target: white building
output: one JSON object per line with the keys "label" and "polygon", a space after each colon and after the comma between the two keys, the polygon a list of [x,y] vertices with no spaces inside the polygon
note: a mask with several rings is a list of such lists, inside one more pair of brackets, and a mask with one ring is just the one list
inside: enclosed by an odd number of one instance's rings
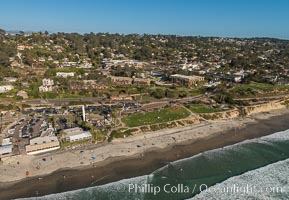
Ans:
{"label": "white building", "polygon": [[39,87],[39,91],[42,92],[51,92],[53,90],[53,86],[44,86],[42,85]]}
{"label": "white building", "polygon": [[0,155],[4,155],[13,153],[12,152],[12,147],[13,149],[12,141],[11,143],[9,138],[2,139],[2,142],[0,144]]}
{"label": "white building", "polygon": [[42,137],[38,137],[30,140],[30,144],[26,146],[26,151],[27,155],[31,155],[43,153],[55,150],[60,149],[60,144],[57,137],[55,136],[46,136]]}
{"label": "white building", "polygon": [[17,81],[17,78],[13,77],[4,77],[3,80],[3,82],[14,83]]}
{"label": "white building", "polygon": [[242,81],[242,77],[240,76],[233,76],[233,81],[237,83]]}
{"label": "white building", "polygon": [[62,63],[63,68],[64,67],[72,67],[77,65],[79,63],[75,62],[66,62],[68,61]]}
{"label": "white building", "polygon": [[7,146],[0,146],[0,155],[2,155],[11,154],[12,152],[12,147],[14,146],[10,145],[5,145]]}
{"label": "white building", "polygon": [[3,85],[5,86],[0,86],[0,93],[4,93],[12,90],[15,88],[11,85]]}
{"label": "white building", "polygon": [[91,139],[92,137],[91,133],[88,131],[84,131],[80,128],[78,127],[74,128],[68,129],[63,130],[64,134],[62,138],[62,140],[72,142],[84,140]]}
{"label": "white building", "polygon": [[17,92],[17,96],[19,96],[23,98],[23,99],[27,99],[28,97],[28,95],[26,91],[21,90]]}
{"label": "white building", "polygon": [[56,75],[57,77],[61,77],[65,78],[70,77],[74,77],[74,72],[57,72]]}
{"label": "white building", "polygon": [[221,84],[221,82],[217,82],[212,81],[208,82],[210,83],[204,84],[204,87],[208,88],[212,88],[216,87]]}
{"label": "white building", "polygon": [[51,92],[53,89],[54,81],[51,79],[44,79],[42,80],[42,84],[39,88],[39,91],[42,92]]}
{"label": "white building", "polygon": [[115,66],[119,66],[124,67],[126,65],[127,65],[131,67],[133,66],[134,67],[143,67],[147,65],[148,65],[148,63],[135,60],[117,60],[109,59],[105,59],[104,58],[103,63],[105,63],[107,67]]}
{"label": "white building", "polygon": [[40,62],[45,62],[46,61],[45,58],[41,57],[37,60]]}
{"label": "white building", "polygon": [[51,79],[47,78],[46,80],[46,78],[42,80],[42,85],[45,86],[53,86],[54,85],[54,81]]}
{"label": "white building", "polygon": [[15,124],[14,126],[10,127],[8,131],[8,133],[9,135],[13,135],[15,131],[15,127],[16,129]]}

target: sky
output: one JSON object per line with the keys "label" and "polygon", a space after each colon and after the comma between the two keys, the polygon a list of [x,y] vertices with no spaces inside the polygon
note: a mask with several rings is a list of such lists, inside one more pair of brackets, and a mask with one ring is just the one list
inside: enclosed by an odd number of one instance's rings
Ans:
{"label": "sky", "polygon": [[289,0],[0,0],[0,28],[8,30],[43,31],[47,30],[50,32],[76,32],[80,33],[99,32],[121,33],[128,34],[133,33],[190,35],[197,36],[246,37],[269,37],[289,39]]}

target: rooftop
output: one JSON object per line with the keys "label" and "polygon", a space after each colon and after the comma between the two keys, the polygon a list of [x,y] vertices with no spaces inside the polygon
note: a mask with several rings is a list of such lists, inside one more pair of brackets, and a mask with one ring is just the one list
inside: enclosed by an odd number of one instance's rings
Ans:
{"label": "rooftop", "polygon": [[64,136],[72,136],[82,134],[84,133],[83,129],[82,129],[78,127],[74,127],[76,128],[66,129],[62,131],[67,134]]}
{"label": "rooftop", "polygon": [[200,78],[200,76],[198,76],[192,75],[192,76],[177,74],[173,74],[175,75],[171,75],[171,77],[174,77],[186,79],[191,79]]}
{"label": "rooftop", "polygon": [[3,139],[5,138],[1,139],[0,137],[0,146],[5,146],[13,144],[12,143],[11,141],[10,143],[10,138],[7,138]]}
{"label": "rooftop", "polygon": [[56,136],[45,136],[43,137],[38,137],[30,140],[30,144],[31,146],[36,145],[38,145],[48,143],[54,142],[59,140],[58,139]]}

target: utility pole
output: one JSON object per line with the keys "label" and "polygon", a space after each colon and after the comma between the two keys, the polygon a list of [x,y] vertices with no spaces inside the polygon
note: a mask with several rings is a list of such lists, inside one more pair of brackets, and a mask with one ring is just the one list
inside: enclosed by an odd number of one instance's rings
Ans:
{"label": "utility pole", "polygon": [[82,105],[82,114],[83,122],[86,122],[86,116],[85,109],[85,105]]}
{"label": "utility pole", "polygon": [[2,129],[3,121],[3,113],[0,114],[1,119],[0,130],[0,135],[2,133]]}

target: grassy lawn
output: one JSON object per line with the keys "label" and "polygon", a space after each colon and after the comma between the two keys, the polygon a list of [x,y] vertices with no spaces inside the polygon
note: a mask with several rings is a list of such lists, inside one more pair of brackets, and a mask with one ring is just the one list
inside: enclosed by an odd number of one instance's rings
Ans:
{"label": "grassy lawn", "polygon": [[167,108],[156,111],[149,112],[145,113],[136,113],[123,118],[123,122],[129,127],[133,127],[145,125],[149,125],[153,124],[166,122],[181,119],[189,116],[189,112],[183,108],[179,107],[175,107],[173,108]]}
{"label": "grassy lawn", "polygon": [[208,113],[219,112],[223,110],[220,108],[214,108],[207,106],[209,105],[201,104],[188,104],[185,106],[193,112],[196,113]]}
{"label": "grassy lawn", "polygon": [[255,93],[262,92],[264,93],[269,92],[275,90],[280,90],[280,91],[284,90],[288,90],[289,88],[289,86],[283,85],[275,85],[263,83],[251,82],[249,84],[236,87],[231,90],[234,94],[249,96],[251,96],[255,94]]}

